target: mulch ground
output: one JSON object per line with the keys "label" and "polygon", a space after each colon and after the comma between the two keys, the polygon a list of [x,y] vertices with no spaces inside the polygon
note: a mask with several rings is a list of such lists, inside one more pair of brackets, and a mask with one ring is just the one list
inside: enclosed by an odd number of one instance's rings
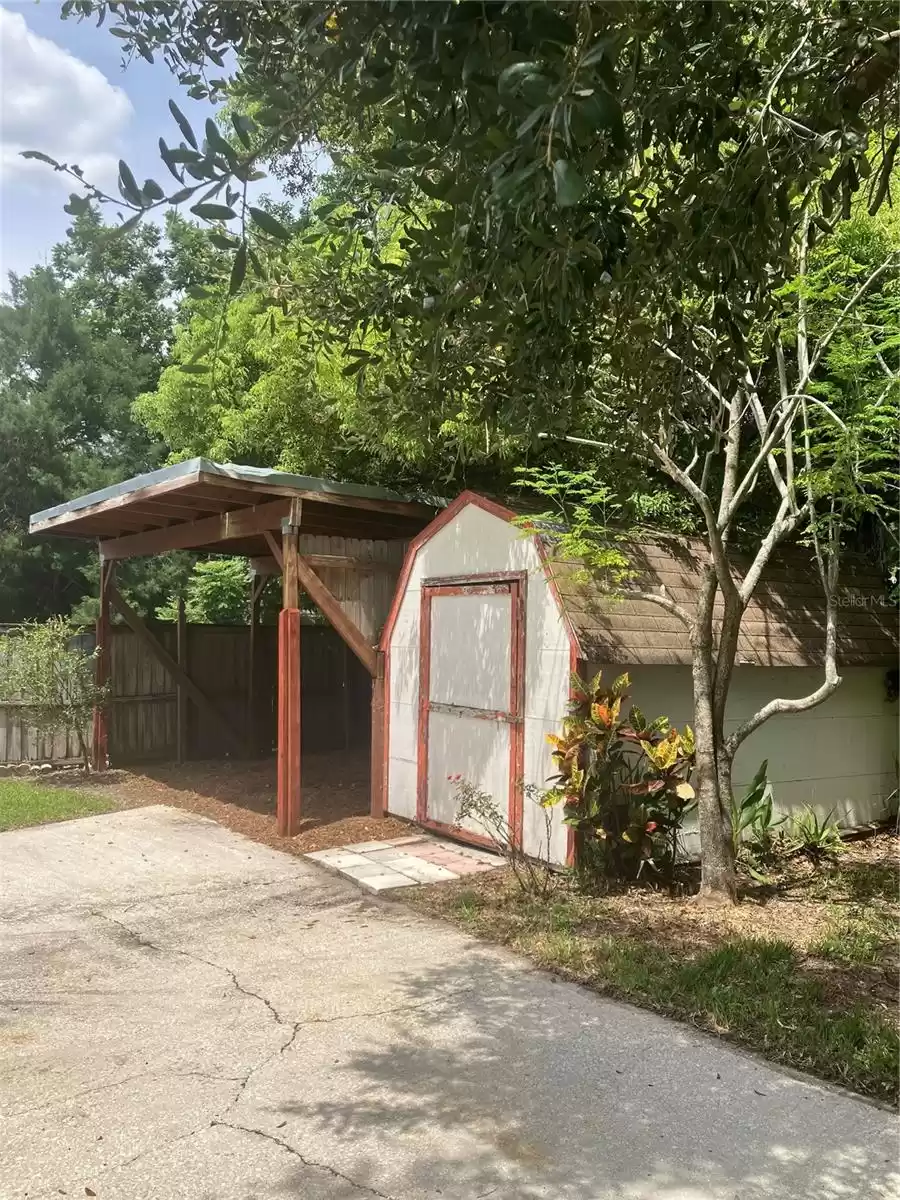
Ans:
{"label": "mulch ground", "polygon": [[393,818],[374,819],[369,816],[369,780],[367,756],[340,754],[305,754],[302,771],[302,821],[300,833],[292,838],[279,837],[276,826],[276,763],[272,760],[249,762],[218,761],[171,764],[110,771],[86,777],[78,771],[64,770],[41,773],[40,783],[86,788],[95,794],[112,798],[119,807],[127,808],[157,804],[171,805],[207,817],[253,840],[296,855],[356,842],[405,836],[411,827]]}

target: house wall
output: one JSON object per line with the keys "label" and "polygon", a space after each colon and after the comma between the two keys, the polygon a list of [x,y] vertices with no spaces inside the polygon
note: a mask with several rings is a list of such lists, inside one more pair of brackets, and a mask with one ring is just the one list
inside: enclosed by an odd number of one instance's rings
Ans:
{"label": "house wall", "polygon": [[[884,817],[887,797],[896,786],[898,703],[886,700],[885,671],[880,667],[847,667],[840,670],[843,683],[826,702],[806,712],[773,717],[744,742],[736,757],[733,776],[735,792],[740,795],[764,759],[768,759],[775,804],[780,813],[790,813],[809,803],[822,818],[831,812],[841,825],[853,826]],[[791,698],[808,694],[821,684],[820,668],[736,666],[727,711],[727,732],[731,731],[776,695]],[[664,714],[678,727],[691,722],[692,696],[690,672],[687,666],[625,666],[616,664],[602,668],[609,680],[627,670],[631,679],[631,698],[649,719]]]}
{"label": "house wall", "polygon": [[[420,650],[419,629],[422,580],[445,577],[515,571],[527,571],[525,610],[525,675],[524,784],[544,787],[553,767],[545,734],[556,732],[567,701],[570,664],[570,644],[533,541],[509,523],[471,503],[419,548],[400,606],[390,642],[388,671],[387,806],[390,813],[413,820],[416,815],[418,696]],[[523,816],[523,844],[529,853],[539,854],[544,833],[544,811],[526,795]],[[560,810],[553,813],[551,852],[555,861],[565,861],[567,828],[562,825]],[[456,768],[465,775],[464,763]]]}

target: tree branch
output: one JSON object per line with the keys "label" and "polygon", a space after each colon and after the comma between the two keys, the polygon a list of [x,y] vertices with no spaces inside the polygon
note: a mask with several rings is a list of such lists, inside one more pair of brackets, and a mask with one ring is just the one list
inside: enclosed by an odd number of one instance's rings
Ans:
{"label": "tree branch", "polygon": [[624,589],[622,594],[629,598],[653,603],[660,606],[680,619],[689,630],[692,623],[689,615],[683,607],[669,597],[661,593],[657,593]]}
{"label": "tree branch", "polygon": [[845,319],[869,288],[894,262],[896,256],[892,255],[872,272],[847,303],[828,331],[820,340],[806,367],[801,373],[796,390],[783,399],[781,412],[768,436],[764,439],[756,456],[735,491],[728,516],[730,520],[754,483],[763,464],[796,415],[799,404],[807,395],[805,390],[815,369],[825,350]]}

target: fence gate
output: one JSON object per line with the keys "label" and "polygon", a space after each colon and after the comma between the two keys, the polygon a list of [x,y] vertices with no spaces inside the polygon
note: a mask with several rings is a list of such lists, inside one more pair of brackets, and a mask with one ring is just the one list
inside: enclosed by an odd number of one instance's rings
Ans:
{"label": "fence gate", "polygon": [[517,838],[521,838],[523,756],[525,576],[517,574],[426,582],[422,589],[417,798],[417,821],[435,829],[454,832],[476,842],[485,840],[484,825],[471,819],[456,827],[458,776],[489,795]]}

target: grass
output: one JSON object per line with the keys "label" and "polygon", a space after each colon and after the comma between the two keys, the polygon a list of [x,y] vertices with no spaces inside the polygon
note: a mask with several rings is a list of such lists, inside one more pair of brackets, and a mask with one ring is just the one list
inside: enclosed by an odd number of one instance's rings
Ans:
{"label": "grass", "polygon": [[26,780],[9,779],[0,781],[0,831],[13,829],[87,816],[109,811],[116,806],[111,800],[77,789],[43,785]]}
{"label": "grass", "polygon": [[845,914],[839,910],[833,911],[828,928],[824,934],[810,945],[810,953],[843,965],[864,964],[876,966],[882,962],[897,939],[897,923],[877,908],[870,906],[851,907]]}
{"label": "grass", "polygon": [[[758,1051],[773,1060],[894,1104],[898,1098],[898,1038],[895,971],[891,962],[897,919],[884,898],[896,898],[897,871],[877,870],[862,885],[863,864],[857,864],[849,880],[831,879],[827,900],[799,903],[772,899],[763,904],[745,902],[724,916],[704,912],[688,900],[674,900],[649,891],[599,898],[580,894],[566,881],[550,900],[541,902],[522,893],[508,874],[495,873],[456,884],[438,884],[403,897],[425,911],[450,920],[479,935],[507,945],[541,965],[604,993],[668,1015]],[[858,903],[860,890],[876,894],[867,905]],[[781,921],[786,934],[776,936]]]}

